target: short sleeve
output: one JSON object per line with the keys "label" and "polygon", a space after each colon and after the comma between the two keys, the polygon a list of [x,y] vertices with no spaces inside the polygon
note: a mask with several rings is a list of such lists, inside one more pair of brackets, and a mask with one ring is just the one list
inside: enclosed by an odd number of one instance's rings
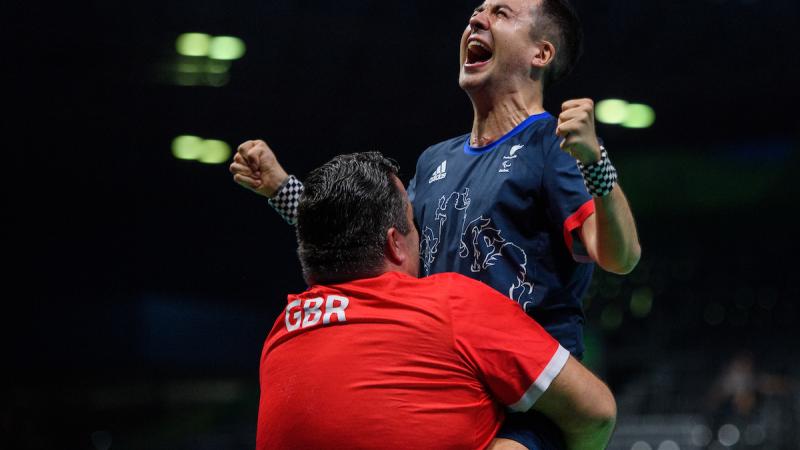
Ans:
{"label": "short sleeve", "polygon": [[578,230],[583,224],[585,220],[595,212],[594,201],[586,189],[582,175],[574,158],[562,150],[559,145],[559,138],[545,139],[545,163],[543,181],[543,186],[548,202],[549,214],[555,222],[561,226],[565,244],[577,262],[591,262],[588,253],[580,239]]}
{"label": "short sleeve", "polygon": [[453,284],[450,288],[454,340],[457,351],[487,387],[495,399],[516,412],[527,411],[547,389],[569,359],[569,352],[564,348],[537,323],[523,312],[519,305],[480,282],[452,273]]}
{"label": "short sleeve", "polygon": [[413,205],[415,195],[416,185],[416,173],[409,182],[407,189],[407,193],[410,201]]}

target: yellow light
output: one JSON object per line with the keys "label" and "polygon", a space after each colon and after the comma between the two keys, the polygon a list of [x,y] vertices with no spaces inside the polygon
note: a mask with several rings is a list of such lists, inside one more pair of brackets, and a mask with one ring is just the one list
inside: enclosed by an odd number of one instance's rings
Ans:
{"label": "yellow light", "polygon": [[187,56],[206,56],[209,54],[209,50],[212,39],[210,35],[202,33],[184,33],[179,36],[176,41],[176,49],[179,54]]}
{"label": "yellow light", "polygon": [[183,135],[175,138],[172,143],[172,153],[176,158],[184,160],[197,160],[204,152],[204,143],[202,139],[196,136],[187,135]]}
{"label": "yellow light", "polygon": [[234,60],[239,59],[246,53],[246,47],[243,41],[237,37],[229,36],[217,36],[212,38],[209,46],[208,53],[209,58],[217,60]]}
{"label": "yellow light", "polygon": [[620,124],[624,122],[628,116],[628,104],[626,101],[618,99],[609,99],[598,102],[596,105],[595,112],[597,120],[602,123],[609,124]]}
{"label": "yellow light", "polygon": [[643,104],[629,104],[627,108],[627,115],[625,119],[622,123],[622,127],[633,128],[648,128],[655,122],[655,112],[650,106]]}
{"label": "yellow light", "polygon": [[229,145],[223,141],[219,140],[205,140],[203,143],[203,152],[198,159],[200,162],[208,164],[219,164],[227,162],[231,155],[231,149]]}

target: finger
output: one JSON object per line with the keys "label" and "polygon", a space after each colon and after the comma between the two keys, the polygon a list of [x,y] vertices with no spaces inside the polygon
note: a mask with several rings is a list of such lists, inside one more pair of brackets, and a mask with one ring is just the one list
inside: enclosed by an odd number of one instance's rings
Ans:
{"label": "finger", "polygon": [[593,100],[586,98],[579,99],[573,99],[565,101],[562,105],[562,111],[570,109],[578,108],[582,107],[593,108],[594,104]]}
{"label": "finger", "polygon": [[230,166],[230,172],[234,174],[239,174],[244,175],[248,177],[257,178],[257,174],[252,171],[249,166],[234,162]]}
{"label": "finger", "polygon": [[237,152],[243,152],[247,150],[255,145],[257,141],[253,140],[248,140],[239,145],[237,149]]}
{"label": "finger", "polygon": [[260,169],[255,161],[252,160],[243,154],[237,153],[234,157],[234,162],[243,166],[246,166],[253,177],[260,178]]}
{"label": "finger", "polygon": [[262,185],[260,180],[245,176],[241,174],[235,174],[234,177],[234,181],[239,184],[243,186],[255,189],[259,188]]}
{"label": "finger", "polygon": [[580,120],[572,119],[562,122],[564,123],[559,124],[556,130],[556,135],[564,137],[571,133],[575,133],[576,134],[582,130],[582,125]]}
{"label": "finger", "polygon": [[563,123],[568,121],[575,120],[583,121],[588,123],[590,116],[589,111],[582,108],[573,108],[563,112],[559,115],[560,123]]}
{"label": "finger", "polygon": [[264,146],[255,146],[245,152],[246,160],[251,169],[255,172],[260,171],[261,161],[264,150]]}

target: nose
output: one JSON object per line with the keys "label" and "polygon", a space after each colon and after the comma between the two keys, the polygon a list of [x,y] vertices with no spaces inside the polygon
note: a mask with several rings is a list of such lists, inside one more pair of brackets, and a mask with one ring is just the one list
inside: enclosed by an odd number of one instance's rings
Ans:
{"label": "nose", "polygon": [[480,30],[484,30],[488,29],[488,15],[485,10],[475,13],[469,20],[469,26],[473,31]]}

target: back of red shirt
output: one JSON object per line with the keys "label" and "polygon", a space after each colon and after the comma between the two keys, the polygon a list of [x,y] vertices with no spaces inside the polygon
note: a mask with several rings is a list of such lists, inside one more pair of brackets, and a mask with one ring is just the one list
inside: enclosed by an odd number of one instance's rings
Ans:
{"label": "back of red shirt", "polygon": [[457,274],[442,274],[420,279],[391,271],[378,277],[330,286],[315,286],[300,295],[291,295],[284,315],[278,319],[265,344],[261,361],[261,390],[257,442],[257,449],[363,449],[391,448],[472,449],[487,447],[501,424],[503,406],[526,411],[565,364],[568,354],[512,301],[480,283]]}

